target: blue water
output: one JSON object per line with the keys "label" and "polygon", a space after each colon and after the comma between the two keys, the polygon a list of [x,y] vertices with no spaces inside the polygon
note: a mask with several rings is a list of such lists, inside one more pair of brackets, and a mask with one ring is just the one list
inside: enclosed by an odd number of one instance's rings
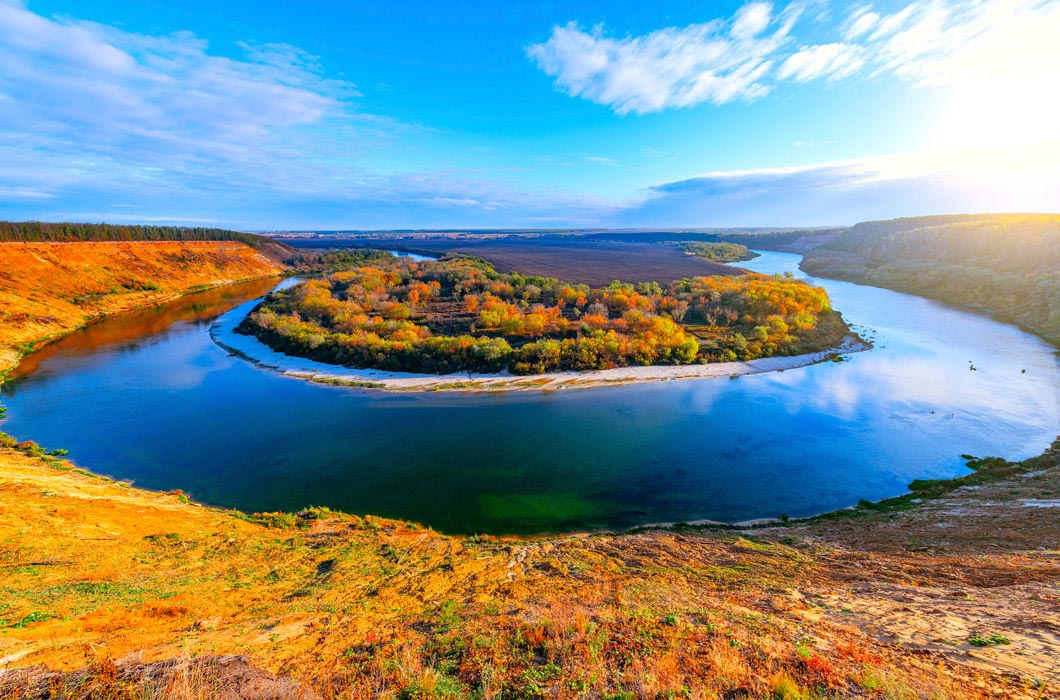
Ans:
{"label": "blue water", "polygon": [[390,254],[400,257],[407,258],[415,262],[424,262],[438,259],[438,256],[429,256],[406,251],[392,250],[387,250]]}
{"label": "blue water", "polygon": [[[877,346],[838,362],[761,375],[536,393],[488,394],[395,394],[322,386],[288,378],[229,355],[208,338],[208,319],[262,292],[255,291],[130,337],[128,321],[113,320],[93,327],[91,342],[78,333],[30,360],[30,370],[2,387],[10,417],[3,429],[22,438],[69,450],[76,463],[157,490],[181,488],[204,502],[255,511],[296,509],[310,504],[414,520],[448,532],[534,533],[700,519],[734,521],[778,515],[802,516],[904,493],[910,480],[965,474],[961,453],[1021,458],[1040,453],[1060,431],[1060,365],[1050,345],[1011,326],[909,295],[836,281],[812,280],[826,287],[836,307]],[[764,271],[797,273],[798,256],[769,252],[740,266]],[[109,324],[126,324],[108,340]]]}

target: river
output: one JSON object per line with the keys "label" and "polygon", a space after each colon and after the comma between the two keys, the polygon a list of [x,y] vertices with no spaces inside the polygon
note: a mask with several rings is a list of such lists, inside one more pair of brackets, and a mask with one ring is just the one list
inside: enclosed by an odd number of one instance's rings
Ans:
{"label": "river", "polygon": [[[260,283],[186,298],[166,307],[107,320],[29,356],[1,393],[9,412],[3,430],[51,448],[70,449],[70,459],[94,471],[155,489],[182,489],[203,502],[251,511],[295,510],[308,505],[407,519],[453,533],[539,533],[706,519],[730,522],[783,515],[803,516],[903,493],[912,479],[948,477],[966,473],[961,453],[1021,459],[1042,452],[1060,430],[1060,365],[1050,345],[1011,326],[914,296],[845,282],[817,279],[849,322],[876,344],[874,350],[850,355],[844,361],[733,379],[700,379],[550,392],[398,394],[318,385],[280,375],[231,355],[210,340],[210,320],[265,293]],[[798,255],[768,252],[741,266],[765,272],[798,272]]]}

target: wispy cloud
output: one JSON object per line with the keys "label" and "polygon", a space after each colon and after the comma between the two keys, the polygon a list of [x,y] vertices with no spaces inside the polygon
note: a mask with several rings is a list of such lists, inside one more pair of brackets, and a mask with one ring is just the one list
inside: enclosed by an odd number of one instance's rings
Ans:
{"label": "wispy cloud", "polygon": [[850,16],[843,34],[844,39],[851,41],[855,40],[863,36],[878,25],[880,21],[880,15],[874,12],[869,7],[862,7],[854,11]]}
{"label": "wispy cloud", "polygon": [[621,164],[616,160],[610,157],[594,155],[587,155],[583,157],[587,163],[609,167],[617,167]]}
{"label": "wispy cloud", "polygon": [[[612,159],[614,147],[587,144],[520,159],[518,169],[495,160],[461,159],[462,167],[449,169],[432,130],[368,111],[379,76],[356,76],[368,86],[363,96],[352,82],[332,78],[322,60],[295,46],[273,43],[212,46],[193,33],[142,34],[65,17],[44,17],[17,0],[0,0],[0,217],[132,221],[207,221],[248,227],[518,225],[529,222],[672,225],[738,223],[825,223],[865,215],[942,210],[995,203],[998,209],[1028,208],[1046,184],[1058,182],[1055,163],[1039,163],[1037,181],[1020,165],[992,157],[990,169],[965,162],[979,178],[973,186],[961,167],[938,167],[911,157],[849,161],[785,170],[714,173],[658,186],[634,201],[639,160],[653,173],[669,171],[681,148],[674,138],[662,141],[672,152],[635,144],[643,158]],[[610,36],[603,26],[560,25],[527,52],[560,89],[625,114],[756,99],[784,85],[884,76],[920,87],[969,83],[965,101],[958,100],[939,128],[938,144],[983,144],[987,133],[1018,149],[1056,137],[1056,91],[1024,89],[1041,76],[1060,76],[1060,0],[931,0],[888,11],[867,4],[822,24],[801,19],[799,7],[752,2],[725,19],[626,37]],[[978,83],[986,78],[1008,87],[1003,100],[983,96]],[[540,183],[580,182],[581,191]],[[801,26],[813,24],[812,41]],[[1025,108],[1036,94],[1038,109]]]}
{"label": "wispy cloud", "polygon": [[868,6],[859,7],[835,30],[837,37],[822,43],[801,43],[797,37],[798,4],[779,11],[769,4],[757,2],[743,6],[728,20],[659,30],[641,36],[611,37],[600,24],[587,31],[573,22],[553,28],[548,40],[529,46],[528,55],[566,93],[610,107],[618,114],[653,112],[705,103],[719,104],[760,98],[787,81],[838,80],[855,75],[892,75],[918,87],[944,85],[988,77],[1060,74],[1060,4],[1054,0],[928,0],[911,3],[897,12],[882,15]]}
{"label": "wispy cloud", "polygon": [[1028,75],[1057,77],[1060,73],[1060,45],[1055,38],[1060,35],[1060,3],[1053,0],[989,0],[977,2],[936,0],[914,3],[895,13],[880,16],[870,30],[864,43],[874,56],[872,67],[878,73],[889,72],[917,86],[934,86],[1002,78],[1017,78]]}
{"label": "wispy cloud", "polygon": [[[246,55],[241,61],[209,54],[207,44],[186,32],[159,37],[134,34],[96,24],[43,18],[16,4],[4,2],[0,4],[0,88],[8,98],[0,104],[6,123],[25,123],[30,112],[38,118],[34,125],[40,133],[100,136],[102,131],[114,146],[133,139],[169,144],[177,142],[194,150],[233,152],[258,143],[279,130],[317,122],[326,116],[342,113],[338,97],[352,92],[352,85],[322,78],[314,58],[293,47],[281,45],[242,46]],[[99,145],[98,137],[88,141]]]}
{"label": "wispy cloud", "polygon": [[30,188],[0,187],[0,199],[12,199],[16,200],[23,199],[30,200],[53,199],[56,195]]}
{"label": "wispy cloud", "polygon": [[840,43],[831,43],[804,48],[789,57],[782,63],[777,72],[778,79],[783,80],[791,79],[801,83],[826,76],[830,80],[837,80],[850,75],[858,70],[865,64],[860,55],[864,49],[855,45]]}
{"label": "wispy cloud", "polygon": [[285,189],[298,180],[285,176],[321,154],[321,140],[308,138],[306,129],[325,124],[350,129],[359,121],[346,100],[357,93],[351,84],[324,78],[314,57],[287,45],[242,46],[243,58],[235,59],[212,54],[205,42],[186,32],[153,37],[66,18],[51,19],[35,14],[20,3],[0,0],[0,124],[0,187],[57,193],[69,188],[95,187],[144,192],[165,190],[174,197],[187,196],[189,188],[224,190],[250,185],[267,188],[271,181]]}
{"label": "wispy cloud", "polygon": [[714,172],[653,186],[642,200],[620,214],[624,223],[674,226],[743,225],[834,225],[878,218],[959,211],[1048,211],[1055,208],[1055,184],[1060,178],[1060,144],[1015,149],[981,149],[906,153],[793,167]]}
{"label": "wispy cloud", "polygon": [[533,190],[472,169],[383,170],[366,164],[386,151],[430,131],[358,109],[356,85],[328,77],[320,59],[292,45],[237,43],[234,57],[225,56],[192,33],[182,31],[160,36],[135,33],[67,17],[43,17],[16,0],[0,1],[0,217],[186,221],[201,218],[254,227],[341,222],[348,225],[397,225],[443,223],[456,212],[533,211],[558,215],[565,205],[579,212],[610,210],[611,205],[555,188]]}

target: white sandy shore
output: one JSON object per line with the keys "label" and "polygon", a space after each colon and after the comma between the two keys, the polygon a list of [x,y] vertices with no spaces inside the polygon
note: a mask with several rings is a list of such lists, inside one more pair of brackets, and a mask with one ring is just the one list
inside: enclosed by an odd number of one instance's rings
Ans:
{"label": "white sandy shore", "polygon": [[742,362],[730,362],[695,365],[640,366],[576,372],[572,371],[532,375],[460,373],[436,375],[366,369],[349,368],[291,356],[273,350],[254,337],[235,333],[234,329],[260,300],[256,300],[241,305],[219,318],[211,327],[210,335],[217,344],[250,361],[288,376],[326,384],[397,391],[478,391],[549,390],[571,387],[584,387],[698,378],[725,378],[798,368],[825,361],[837,355],[867,350],[872,346],[848,337],[839,347],[811,354],[766,358]]}

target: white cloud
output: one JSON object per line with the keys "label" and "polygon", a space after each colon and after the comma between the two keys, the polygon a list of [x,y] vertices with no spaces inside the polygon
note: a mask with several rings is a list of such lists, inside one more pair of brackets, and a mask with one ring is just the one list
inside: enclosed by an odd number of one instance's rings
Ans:
{"label": "white cloud", "polygon": [[55,195],[35,189],[31,188],[0,187],[0,199],[28,200],[54,199]]}
{"label": "white cloud", "polygon": [[305,170],[305,162],[326,151],[319,139],[308,139],[302,130],[326,124],[348,129],[357,119],[344,100],[355,93],[352,85],[323,78],[315,58],[287,45],[242,46],[245,55],[239,60],[212,54],[205,42],[186,32],[155,37],[70,19],[47,19],[16,3],[0,0],[0,131],[0,187],[5,192],[26,190],[56,193],[70,187],[97,186],[101,189],[169,190],[172,197],[185,196],[194,179],[200,188],[225,188],[251,184],[280,188],[308,181],[288,178],[289,171]]}
{"label": "white cloud", "polygon": [[417,201],[429,204],[450,207],[477,207],[481,208],[490,207],[496,207],[500,203],[492,202],[485,203],[477,199],[450,197],[425,197],[423,198],[416,198]]}
{"label": "white cloud", "polygon": [[772,8],[771,3],[755,2],[741,7],[734,15],[731,31],[733,37],[743,40],[750,40],[762,33],[768,26],[771,20]]}
{"label": "white cloud", "polygon": [[730,20],[663,29],[640,36],[608,37],[600,25],[587,32],[574,23],[554,27],[548,40],[528,47],[528,56],[568,94],[611,107],[618,114],[653,112],[708,102],[718,105],[740,99],[749,101],[762,97],[786,81],[837,80],[855,75],[895,76],[915,87],[939,86],[1034,76],[1048,90],[1060,74],[1060,3],[1055,0],[918,0],[890,14],[881,14],[864,5],[833,29],[836,40],[793,47],[798,10],[795,4],[776,14],[770,4],[754,2],[739,8]]}
{"label": "white cloud", "polygon": [[676,157],[675,153],[671,151],[650,147],[642,147],[640,151],[643,156],[650,159],[672,160]]}
{"label": "white cloud", "polygon": [[826,76],[832,81],[848,76],[860,69],[864,62],[860,57],[861,48],[854,45],[839,43],[832,43],[804,48],[787,58],[777,71],[777,77],[782,80],[791,79],[797,82],[804,82]]}
{"label": "white cloud", "polygon": [[1030,74],[1049,78],[1054,85],[1060,70],[1060,2],[1036,0],[992,0],[984,2],[927,2],[915,3],[894,14],[883,17],[877,30],[871,36],[867,46],[876,54],[877,71],[894,73],[917,86],[935,86],[1024,77]]}
{"label": "white cloud", "polygon": [[[206,44],[187,32],[160,37],[133,34],[94,24],[43,18],[18,5],[0,4],[0,86],[11,99],[3,104],[5,122],[36,110],[41,131],[105,130],[110,139],[149,138],[161,141],[220,142],[254,140],[278,129],[313,123],[340,110],[337,94],[350,86],[322,79],[311,58],[290,47],[274,45],[259,47],[244,46],[247,58],[239,60],[208,54]],[[23,115],[10,114],[21,107]]]}
{"label": "white cloud", "polygon": [[[769,4],[756,3],[741,8],[731,22],[717,21],[680,28],[667,28],[643,36],[618,39],[605,36],[600,25],[587,33],[575,23],[554,27],[547,42],[531,45],[526,52],[546,74],[555,78],[556,85],[570,94],[612,107],[619,114],[652,112],[671,107],[684,107],[704,102],[722,104],[740,99],[751,100],[769,92],[769,85],[764,79],[772,67],[774,54],[787,42],[794,16],[791,10],[774,20]],[[772,32],[764,33],[771,23],[778,25]]]}
{"label": "white cloud", "polygon": [[916,12],[924,5],[920,3],[915,2],[892,14],[877,18],[869,38],[875,40],[885,37],[894,33]]}
{"label": "white cloud", "polygon": [[587,162],[596,165],[600,165],[610,167],[617,167],[621,164],[616,160],[610,157],[602,156],[587,155],[583,158]]}
{"label": "white cloud", "polygon": [[880,22],[880,15],[867,9],[862,9],[857,11],[853,14],[843,35],[844,40],[852,41],[864,35],[874,28]]}

